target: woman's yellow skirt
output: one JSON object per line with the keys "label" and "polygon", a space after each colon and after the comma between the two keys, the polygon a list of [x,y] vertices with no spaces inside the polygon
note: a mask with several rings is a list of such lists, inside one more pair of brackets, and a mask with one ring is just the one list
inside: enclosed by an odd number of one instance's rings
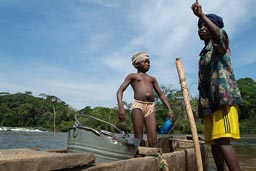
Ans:
{"label": "woman's yellow skirt", "polygon": [[232,140],[236,139],[240,139],[240,133],[238,117],[238,106],[233,106],[225,105],[220,107],[220,109],[215,112],[211,115],[207,115],[203,118],[204,126],[204,130],[205,142],[208,144],[214,144],[214,139],[228,137]]}

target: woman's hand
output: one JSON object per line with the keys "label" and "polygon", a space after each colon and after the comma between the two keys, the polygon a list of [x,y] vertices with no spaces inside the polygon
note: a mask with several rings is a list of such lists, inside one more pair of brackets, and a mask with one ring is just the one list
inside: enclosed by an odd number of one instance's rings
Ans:
{"label": "woman's hand", "polygon": [[201,17],[202,15],[203,14],[201,5],[198,3],[193,3],[193,6],[192,4],[191,8],[193,12],[197,17]]}

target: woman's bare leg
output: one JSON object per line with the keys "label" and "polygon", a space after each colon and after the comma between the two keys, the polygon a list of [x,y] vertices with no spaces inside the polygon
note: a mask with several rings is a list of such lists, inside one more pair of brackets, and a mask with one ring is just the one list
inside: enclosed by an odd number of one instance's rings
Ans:
{"label": "woman's bare leg", "polygon": [[[219,138],[221,139],[216,139],[215,142],[216,142],[215,149],[213,152],[214,159],[216,164],[217,168],[220,169],[224,168],[218,168],[218,166],[217,164],[221,164],[223,166],[224,161],[227,165],[230,171],[240,171],[239,161],[236,155],[235,151],[230,143],[230,139],[228,138]],[[218,154],[219,151],[219,156]]]}
{"label": "woman's bare leg", "polygon": [[219,145],[211,145],[211,148],[214,160],[218,171],[226,171],[226,167],[225,162],[224,154],[223,154],[221,149]]}

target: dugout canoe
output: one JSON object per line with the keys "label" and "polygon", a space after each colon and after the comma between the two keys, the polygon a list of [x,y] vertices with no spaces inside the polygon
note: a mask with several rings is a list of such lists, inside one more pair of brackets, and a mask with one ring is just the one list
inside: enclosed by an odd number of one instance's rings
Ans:
{"label": "dugout canoe", "polygon": [[[83,125],[79,122],[78,117],[87,117],[103,122],[99,119],[91,116],[78,114],[75,118],[75,123],[73,127],[68,130],[68,138],[67,151],[70,153],[90,153],[95,154],[96,162],[80,168],[81,170],[92,171],[133,171],[139,170],[157,171],[164,166],[170,171],[197,171],[197,165],[192,136],[182,136],[176,137],[168,135],[158,135],[158,148],[142,147],[138,146],[139,142],[138,140],[130,137],[110,123],[103,121],[120,132],[118,135],[104,130],[97,130]],[[200,143],[200,147],[203,163],[204,170],[207,170],[208,164],[207,145],[206,147],[203,141],[199,136]]]}
{"label": "dugout canoe", "polygon": [[[0,170],[9,171],[19,170],[20,171],[43,171],[54,170],[77,171],[157,171],[161,170],[166,171],[198,171],[192,136],[181,136],[177,137],[168,135],[158,135],[158,148],[148,148],[145,140],[145,147],[141,147],[138,140],[130,137],[125,133],[119,130],[120,134],[116,134],[102,130],[98,130],[84,126],[76,119],[75,124],[68,132],[68,141],[67,148],[62,150],[40,151],[29,149],[14,149],[0,150]],[[201,139],[199,139],[204,170],[207,170],[208,162],[207,147]]]}
{"label": "dugout canoe", "polygon": [[[29,149],[14,149],[0,150],[0,170],[9,171],[47,171],[52,170],[75,171],[162,171],[182,171],[197,171],[196,159],[192,140],[187,139],[178,139],[170,137],[162,137],[158,139],[162,148],[139,147],[136,156],[132,158],[109,162],[95,163],[95,154],[84,152],[69,152],[66,150],[42,151],[37,151]],[[201,143],[201,147],[204,170],[207,170],[208,164],[208,160],[207,151],[203,143]],[[163,168],[163,163],[167,167]]]}

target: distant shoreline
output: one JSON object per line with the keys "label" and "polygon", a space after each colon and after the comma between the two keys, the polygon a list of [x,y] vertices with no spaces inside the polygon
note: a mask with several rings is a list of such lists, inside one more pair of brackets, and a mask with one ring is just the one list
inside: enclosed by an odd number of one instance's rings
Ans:
{"label": "distant shoreline", "polygon": [[[42,130],[34,128],[30,128],[14,127],[8,127],[2,126],[4,127],[0,127],[0,131],[5,131],[20,132],[43,132],[41,133],[46,132],[50,132],[46,130]],[[256,134],[241,134],[241,139],[256,139]],[[201,134],[198,136],[203,137],[203,135]],[[175,134],[169,134],[172,135],[177,135]],[[58,130],[57,132],[59,132]],[[237,141],[239,141],[238,139]],[[146,137],[146,134],[145,135]]]}

